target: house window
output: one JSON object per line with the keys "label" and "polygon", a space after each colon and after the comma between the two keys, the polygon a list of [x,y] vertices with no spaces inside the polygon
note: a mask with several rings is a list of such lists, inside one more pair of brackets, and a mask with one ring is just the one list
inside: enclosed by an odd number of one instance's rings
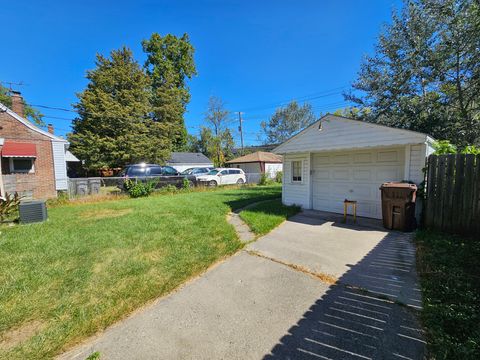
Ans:
{"label": "house window", "polygon": [[9,161],[10,173],[34,173],[34,159],[32,158],[9,158]]}
{"label": "house window", "polygon": [[302,162],[300,161],[292,161],[292,181],[295,182],[301,182],[302,180]]}

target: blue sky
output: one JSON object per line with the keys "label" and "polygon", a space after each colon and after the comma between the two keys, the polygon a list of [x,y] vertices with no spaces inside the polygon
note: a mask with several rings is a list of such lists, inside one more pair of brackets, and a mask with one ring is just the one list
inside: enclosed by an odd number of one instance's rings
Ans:
{"label": "blue sky", "polygon": [[[154,32],[180,34],[188,33],[196,50],[195,57],[198,75],[190,81],[191,99],[186,117],[189,132],[195,134],[202,123],[208,99],[211,95],[219,96],[225,101],[230,111],[243,111],[246,144],[258,144],[257,136],[261,120],[267,120],[278,104],[294,98],[309,98],[317,114],[346,106],[340,91],[346,90],[356,76],[363,57],[372,52],[382,25],[390,21],[392,9],[401,7],[401,0],[348,0],[338,1],[316,0],[236,0],[98,1],[2,1],[2,47],[0,59],[0,81],[25,82],[25,86],[17,87],[29,103],[70,109],[76,98],[75,94],[86,86],[85,71],[94,67],[95,53],[108,54],[111,50],[126,45],[132,49],[136,58],[143,64],[145,57],[141,49],[141,40],[149,37]],[[70,130],[70,121],[51,117],[73,118],[76,114],[71,112],[41,109],[46,116],[45,122],[54,124],[57,133],[63,135]],[[232,127],[238,141],[237,124],[233,122],[237,115],[232,114]]]}

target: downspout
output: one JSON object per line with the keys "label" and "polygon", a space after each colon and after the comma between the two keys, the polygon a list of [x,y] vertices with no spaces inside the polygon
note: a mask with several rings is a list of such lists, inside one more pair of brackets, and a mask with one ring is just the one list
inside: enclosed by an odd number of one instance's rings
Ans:
{"label": "downspout", "polygon": [[[6,196],[3,179],[2,166],[2,162],[1,151],[0,153],[0,199],[5,200]],[[3,143],[4,139],[0,139],[0,144],[3,148]]]}
{"label": "downspout", "polygon": [[3,178],[2,170],[2,166],[1,155],[0,157],[0,199],[5,200],[5,196],[6,196],[4,187]]}

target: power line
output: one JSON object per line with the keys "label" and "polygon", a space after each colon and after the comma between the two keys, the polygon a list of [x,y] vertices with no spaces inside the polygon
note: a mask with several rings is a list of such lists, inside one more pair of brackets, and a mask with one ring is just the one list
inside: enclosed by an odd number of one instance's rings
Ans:
{"label": "power line", "polygon": [[[316,110],[323,111],[330,110],[335,107],[341,106],[342,105],[346,105],[351,102],[347,101],[343,100],[344,101],[333,102],[335,103],[324,104],[312,107],[312,110]],[[273,115],[271,112],[270,114],[256,115],[251,116],[247,115],[244,119],[245,120],[254,120],[268,118],[272,116]]]}
{"label": "power line", "polygon": [[287,104],[292,101],[307,101],[327,97],[340,94],[343,92],[336,91],[334,90],[338,90],[346,88],[348,86],[342,86],[340,87],[334,88],[311,94],[292,98],[290,99],[277,102],[266,105],[262,105],[257,107],[247,108],[243,109],[243,111],[250,111],[266,109]]}
{"label": "power line", "polygon": [[[343,93],[336,90],[345,89],[348,85],[338,87],[329,89],[318,92],[291,98],[291,99],[276,102],[261,106],[243,109],[243,111],[249,111],[265,109],[278,106],[295,100],[298,101],[308,101],[340,94]],[[69,109],[62,107],[53,106],[38,104],[28,104],[24,102],[24,105],[29,105],[33,107],[62,111],[67,112],[79,113],[79,110]],[[17,84],[27,85],[22,82]],[[88,112],[83,112],[86,114],[93,114]]]}
{"label": "power line", "polygon": [[69,112],[80,113],[76,110],[68,109],[59,107],[47,106],[48,105],[30,104],[26,104],[24,101],[24,105],[28,105],[34,107],[49,109],[54,110],[62,111],[67,112]]}
{"label": "power line", "polygon": [[42,117],[50,119],[65,120],[72,121],[76,119],[74,117],[73,119],[71,118],[60,117],[47,115],[42,115]]}

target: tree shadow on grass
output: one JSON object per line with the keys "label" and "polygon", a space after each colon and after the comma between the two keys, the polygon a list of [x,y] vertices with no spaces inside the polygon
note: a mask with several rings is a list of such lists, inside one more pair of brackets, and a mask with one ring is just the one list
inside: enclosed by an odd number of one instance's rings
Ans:
{"label": "tree shadow on grass", "polygon": [[415,255],[410,236],[398,233],[389,233],[358,263],[354,265],[320,298],[316,301],[296,324],[290,328],[288,332],[264,359],[423,359],[425,354],[425,343],[423,339],[423,332],[417,318],[421,303],[421,295],[416,283],[415,264]]}
{"label": "tree shadow on grass", "polygon": [[[239,194],[237,193],[235,194],[222,194],[222,196],[236,198],[232,200],[227,200],[223,202],[230,207],[233,211],[241,209],[248,205],[258,202],[279,199],[280,195],[276,194],[266,195],[259,194],[258,196],[255,196],[238,199]],[[245,193],[246,195],[250,195],[249,193]]]}

